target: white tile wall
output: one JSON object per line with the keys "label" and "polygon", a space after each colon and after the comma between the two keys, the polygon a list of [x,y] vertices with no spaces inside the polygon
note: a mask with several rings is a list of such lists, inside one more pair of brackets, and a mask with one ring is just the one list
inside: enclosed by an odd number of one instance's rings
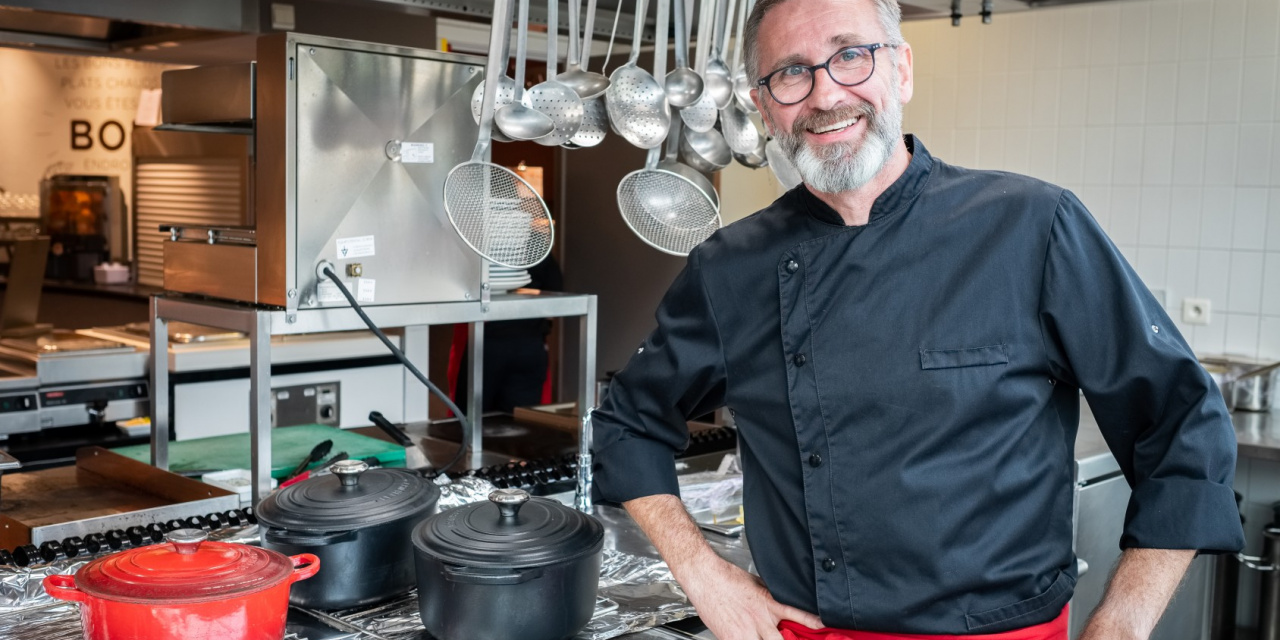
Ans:
{"label": "white tile wall", "polygon": [[[1229,352],[1280,359],[1280,3],[1275,0],[1136,0],[1128,2],[1050,8],[997,16],[992,26],[968,19],[957,29],[946,20],[905,23],[904,34],[917,50],[916,96],[906,113],[906,130],[917,133],[934,154],[956,164],[1026,173],[1075,190],[1149,287],[1165,291],[1168,310],[1194,348],[1203,353]],[[1209,298],[1214,312],[1209,326],[1190,326],[1180,323],[1183,298]]]}

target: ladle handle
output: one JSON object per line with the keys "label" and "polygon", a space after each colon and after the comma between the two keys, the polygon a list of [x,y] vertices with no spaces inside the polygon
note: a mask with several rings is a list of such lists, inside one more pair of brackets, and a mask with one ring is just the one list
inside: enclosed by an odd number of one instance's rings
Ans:
{"label": "ladle handle", "polygon": [[717,0],[701,0],[697,25],[697,52],[695,62],[695,71],[704,78],[710,51],[714,37],[714,25],[712,24]]}
{"label": "ladle handle", "polygon": [[552,80],[557,75],[558,61],[558,34],[559,30],[558,15],[559,0],[547,0],[547,47],[546,80]]}
{"label": "ladle handle", "polygon": [[578,64],[585,69],[588,65],[592,54],[595,20],[595,16],[597,9],[597,0],[589,0],[583,29],[582,40],[582,47],[579,53]]}
{"label": "ladle handle", "polygon": [[629,59],[629,64],[634,65],[638,62],[640,51],[643,25],[647,10],[647,5],[646,0],[636,0],[635,24],[633,26],[633,35],[631,55]]}
{"label": "ladle handle", "polygon": [[743,44],[743,31],[748,10],[748,0],[742,0],[738,8],[736,24],[736,31],[737,37],[734,43],[734,52],[730,71],[733,75],[737,73],[737,69],[742,60]]}
{"label": "ladle handle", "polygon": [[670,0],[658,0],[655,27],[655,47],[653,76],[661,86],[666,73],[670,24]]}
{"label": "ladle handle", "polygon": [[499,83],[505,72],[505,63],[507,59],[513,5],[510,0],[494,0],[494,9],[485,79],[477,141],[471,160],[473,162],[480,162],[485,160],[491,144],[496,95]]}
{"label": "ladle handle", "polygon": [[515,77],[515,89],[514,103],[520,103],[524,93],[525,67],[527,50],[529,0],[519,0],[519,7]]}
{"label": "ladle handle", "polygon": [[693,0],[674,0],[674,22],[676,38],[675,59],[677,68],[684,68],[688,67],[687,55],[688,41],[688,33],[686,29],[686,21],[685,2]]}
{"label": "ladle handle", "polygon": [[723,63],[728,41],[728,16],[733,13],[736,9],[737,0],[728,0],[727,6],[723,0],[717,6],[715,51],[714,52],[718,59]]}
{"label": "ladle handle", "polygon": [[[568,19],[568,50],[566,60],[566,70],[572,69],[576,65],[580,66],[582,59],[579,47],[579,25],[580,15],[582,8],[582,0],[574,0],[573,5],[570,9]],[[559,0],[549,0],[556,3]]]}

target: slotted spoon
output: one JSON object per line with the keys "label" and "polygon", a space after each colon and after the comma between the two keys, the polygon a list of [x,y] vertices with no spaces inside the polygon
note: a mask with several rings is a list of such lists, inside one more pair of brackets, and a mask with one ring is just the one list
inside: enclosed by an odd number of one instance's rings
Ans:
{"label": "slotted spoon", "polygon": [[637,0],[631,55],[628,62],[615,70],[610,77],[611,84],[606,94],[606,105],[611,125],[616,132],[634,146],[644,149],[651,149],[661,145],[670,126],[671,114],[663,86],[649,73],[638,66],[646,4],[645,0]]}

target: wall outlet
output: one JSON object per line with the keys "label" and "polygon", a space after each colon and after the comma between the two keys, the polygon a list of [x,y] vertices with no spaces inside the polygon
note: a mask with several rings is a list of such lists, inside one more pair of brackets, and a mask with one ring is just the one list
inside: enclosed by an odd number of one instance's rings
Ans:
{"label": "wall outlet", "polygon": [[1184,298],[1182,310],[1182,322],[1189,325],[1206,325],[1210,324],[1211,316],[1211,303],[1210,299],[1195,298]]}

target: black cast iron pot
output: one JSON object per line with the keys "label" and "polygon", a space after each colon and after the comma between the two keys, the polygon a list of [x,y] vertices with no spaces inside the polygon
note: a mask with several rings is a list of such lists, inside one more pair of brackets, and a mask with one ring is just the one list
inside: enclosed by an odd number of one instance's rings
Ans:
{"label": "black cast iron pot", "polygon": [[588,623],[594,610],[603,546],[603,526],[595,519],[549,499],[532,498],[522,490],[502,489],[491,493],[487,502],[474,503],[434,515],[417,527],[413,535],[421,619],[427,631],[437,640],[558,640],[572,636]]}
{"label": "black cast iron pot", "polygon": [[297,583],[290,592],[290,604],[315,609],[340,609],[375,603],[406,593],[414,586],[413,548],[410,542],[414,528],[433,513],[439,496],[439,488],[415,472],[403,469],[370,469],[364,461],[346,460],[333,464],[330,475],[316,477],[282,489],[263,500],[256,513],[262,532],[262,547],[290,555],[309,553],[316,555],[327,570],[325,578]]}

